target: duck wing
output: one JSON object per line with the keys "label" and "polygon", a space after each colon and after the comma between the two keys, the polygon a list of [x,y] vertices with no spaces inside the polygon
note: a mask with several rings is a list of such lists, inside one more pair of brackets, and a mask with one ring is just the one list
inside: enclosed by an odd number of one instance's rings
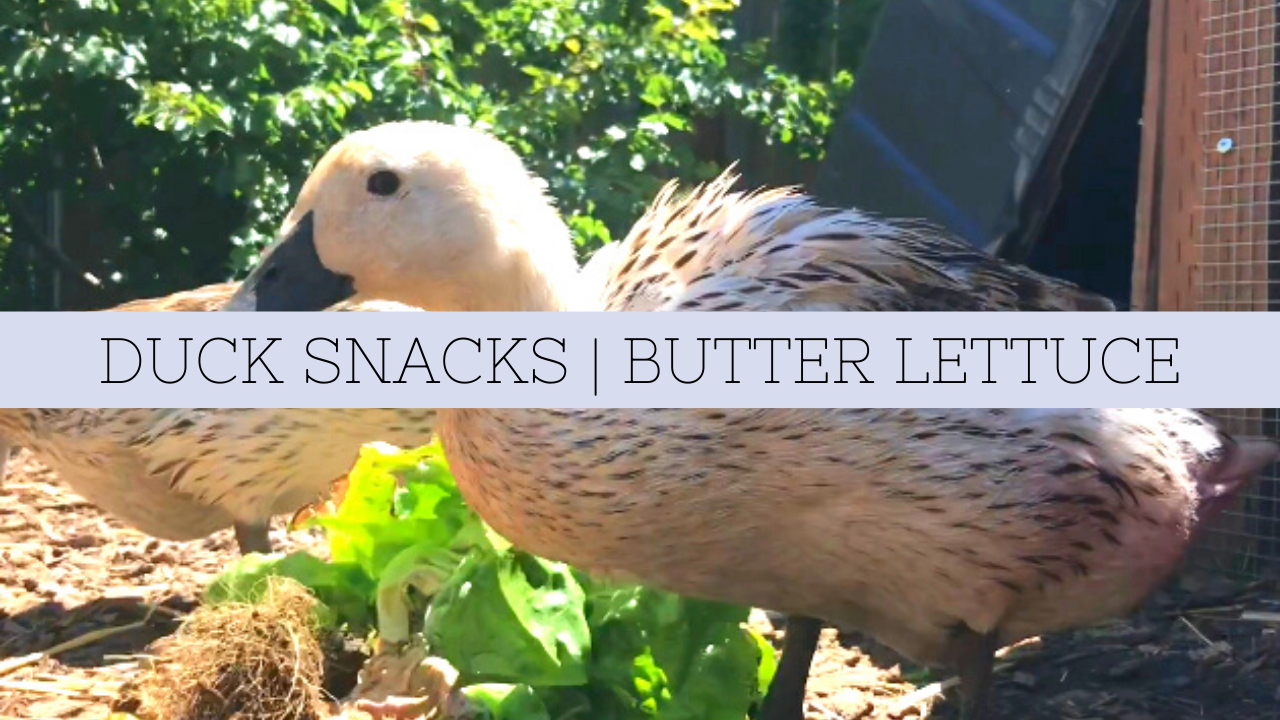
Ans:
{"label": "duck wing", "polygon": [[1113,302],[1077,286],[995,258],[942,229],[922,222],[880,219],[858,210],[825,208],[792,188],[770,188],[747,193],[730,190],[738,178],[730,172],[678,199],[676,183],[668,184],[616,250],[598,298],[604,310],[752,310],[974,311],[997,310],[1040,311],[1114,311]]}

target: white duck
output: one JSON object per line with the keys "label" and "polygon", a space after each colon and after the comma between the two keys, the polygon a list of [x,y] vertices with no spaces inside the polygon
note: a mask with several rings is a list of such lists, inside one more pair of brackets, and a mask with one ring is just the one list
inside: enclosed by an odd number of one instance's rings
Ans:
{"label": "white duck", "polygon": [[[233,525],[241,552],[270,552],[268,525],[272,516],[291,513],[327,494],[331,482],[350,469],[362,444],[379,439],[400,446],[417,446],[431,441],[435,415],[432,410],[364,409],[0,409],[0,482],[3,478],[10,445],[28,448],[78,494],[136,529],[164,540],[195,540]],[[240,283],[219,283],[160,297],[132,301],[112,308],[108,312],[189,312],[217,310],[239,289]],[[327,310],[342,312],[422,311],[387,300],[339,301]],[[585,276],[602,277],[600,267],[610,253],[606,249],[581,271]],[[574,276],[580,271],[575,263],[565,272]]]}

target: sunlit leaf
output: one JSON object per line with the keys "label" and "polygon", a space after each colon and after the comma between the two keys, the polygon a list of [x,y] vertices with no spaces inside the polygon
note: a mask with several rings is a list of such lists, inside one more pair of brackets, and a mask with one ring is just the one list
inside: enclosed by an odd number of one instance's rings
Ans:
{"label": "sunlit leaf", "polygon": [[417,22],[430,32],[435,33],[441,32],[441,26],[436,17],[432,13],[424,12],[417,17]]}

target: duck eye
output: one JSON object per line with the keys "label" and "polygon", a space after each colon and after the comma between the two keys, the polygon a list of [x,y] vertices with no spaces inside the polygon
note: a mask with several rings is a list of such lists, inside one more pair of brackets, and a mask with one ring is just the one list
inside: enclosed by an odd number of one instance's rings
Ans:
{"label": "duck eye", "polygon": [[394,172],[386,170],[376,172],[369,176],[367,183],[367,190],[372,194],[385,197],[391,195],[397,191],[400,185],[400,180]]}

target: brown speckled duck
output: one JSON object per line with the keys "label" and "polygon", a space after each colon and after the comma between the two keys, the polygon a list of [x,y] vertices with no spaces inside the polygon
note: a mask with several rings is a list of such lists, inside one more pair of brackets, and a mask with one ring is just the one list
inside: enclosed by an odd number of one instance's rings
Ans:
{"label": "brown speckled duck", "polygon": [[241,552],[269,552],[268,522],[274,515],[291,513],[326,494],[330,483],[351,468],[363,443],[379,440],[413,447],[431,439],[435,413],[429,410],[353,409],[289,409],[0,409],[0,433],[32,452],[80,496],[139,531],[167,540],[195,540],[233,525]]}
{"label": "brown speckled duck", "polygon": [[233,526],[241,552],[271,552],[268,524],[273,516],[293,512],[325,495],[334,479],[341,477],[352,465],[363,443],[380,440],[413,447],[430,440],[435,418],[433,411],[375,409],[347,410],[288,409],[0,409],[0,432],[31,452],[83,498],[141,532],[172,541],[190,541]]}
{"label": "brown speckled duck", "polygon": [[[917,662],[957,668],[962,678],[964,714],[983,717],[996,647],[1036,634],[1080,626],[1129,612],[1174,569],[1203,520],[1278,454],[1276,445],[1236,441],[1188,409],[916,410],[440,409],[436,424],[465,497],[494,528],[527,550],[606,575],[624,577],[694,596],[782,611],[794,617],[782,663],[762,714],[769,720],[801,718],[804,685],[819,626],[811,617],[860,629]],[[598,268],[600,280],[592,288],[571,286],[569,235],[517,157],[504,145],[476,131],[428,123],[398,123],[354,134],[329,151],[303,189],[282,236],[228,304],[230,310],[314,310],[351,298],[386,298],[430,310],[1009,310],[1112,310],[1111,303],[1070,285],[994,259],[932,227],[872,219],[859,211],[821,208],[792,190],[733,193],[727,176],[680,199],[670,187]]]}
{"label": "brown speckled duck", "polygon": [[[327,493],[330,483],[350,469],[362,444],[376,439],[412,447],[431,440],[435,413],[429,410],[227,409],[0,409],[0,480],[4,475],[4,460],[11,444],[29,449],[82,497],[138,530],[168,540],[194,540],[233,525],[241,552],[269,552],[268,522],[272,516],[293,512]],[[157,298],[137,300],[111,308],[107,312],[178,311],[209,311],[221,307],[240,285],[224,282]],[[336,302],[331,311],[359,312],[422,311],[387,301]]]}

